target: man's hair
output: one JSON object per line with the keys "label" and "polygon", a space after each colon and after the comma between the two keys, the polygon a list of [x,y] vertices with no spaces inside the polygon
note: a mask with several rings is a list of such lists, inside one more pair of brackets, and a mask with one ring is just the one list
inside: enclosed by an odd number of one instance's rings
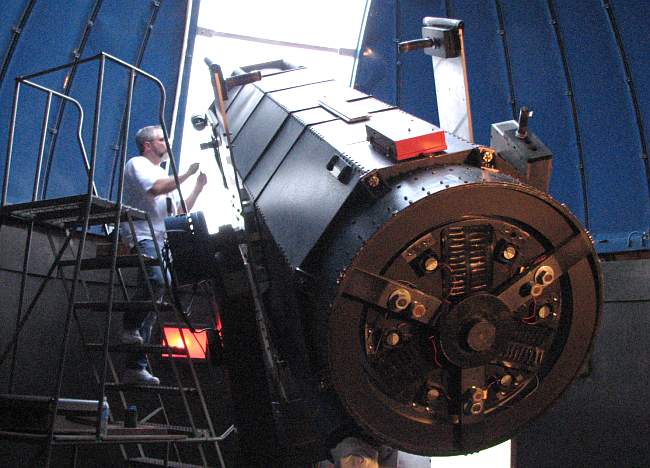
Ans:
{"label": "man's hair", "polygon": [[153,141],[156,137],[156,132],[161,129],[160,125],[153,125],[144,127],[137,131],[135,138],[136,146],[141,154],[144,150],[144,143],[149,141]]}

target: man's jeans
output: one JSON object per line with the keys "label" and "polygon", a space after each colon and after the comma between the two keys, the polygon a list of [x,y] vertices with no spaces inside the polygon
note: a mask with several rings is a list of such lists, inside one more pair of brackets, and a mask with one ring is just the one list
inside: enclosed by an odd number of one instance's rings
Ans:
{"label": "man's jeans", "polygon": [[[123,329],[128,330],[138,329],[145,345],[150,343],[153,325],[155,324],[156,318],[155,312],[146,308],[143,310],[124,312],[123,319]],[[161,299],[164,291],[164,282],[162,270],[159,266],[145,266],[146,275],[153,291],[155,301]],[[126,367],[132,369],[146,369],[147,365],[146,353],[134,353],[129,355],[126,360]],[[152,300],[147,287],[146,280],[139,270],[138,277],[138,290],[132,300]],[[150,257],[157,258],[157,253],[153,239],[144,239],[137,242],[142,254]],[[132,252],[137,254],[137,250],[133,247]]]}

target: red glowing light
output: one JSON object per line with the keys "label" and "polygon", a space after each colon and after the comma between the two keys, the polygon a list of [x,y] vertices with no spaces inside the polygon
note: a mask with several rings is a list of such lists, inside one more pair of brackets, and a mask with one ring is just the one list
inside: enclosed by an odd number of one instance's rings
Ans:
{"label": "red glowing light", "polygon": [[[193,333],[187,328],[178,327],[164,326],[163,331],[167,346],[184,349],[186,343],[190,358],[204,360],[206,359],[207,339],[207,335],[205,331],[201,331]],[[183,354],[173,354],[172,357],[177,358],[182,358],[187,357]],[[163,357],[169,357],[169,354],[163,354]]]}

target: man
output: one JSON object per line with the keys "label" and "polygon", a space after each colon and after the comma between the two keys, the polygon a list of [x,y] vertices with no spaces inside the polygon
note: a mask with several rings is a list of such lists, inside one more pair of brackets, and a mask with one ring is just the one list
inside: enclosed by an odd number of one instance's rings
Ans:
{"label": "man", "polygon": [[[132,158],[126,163],[124,181],[124,204],[147,212],[153,225],[155,238],[161,250],[165,236],[165,227],[164,220],[166,216],[182,213],[181,207],[176,204],[174,194],[177,188],[175,181],[160,164],[168,157],[167,150],[161,126],[146,126],[136,133],[135,139],[140,155]],[[123,316],[123,330],[120,341],[125,344],[141,345],[149,343],[155,318],[155,312],[145,311],[126,311]],[[145,353],[137,353],[127,358],[126,369],[122,378],[123,383],[157,385],[161,382],[147,370],[147,362]],[[135,235],[140,252],[151,257],[157,257],[156,247],[147,221],[136,221],[135,226]],[[146,273],[154,293],[154,299],[161,301],[164,285],[163,271],[157,266],[146,266]],[[191,210],[207,181],[206,175],[201,172],[197,177],[193,190],[185,200],[187,209]],[[135,252],[135,243],[128,223],[121,223],[121,236]],[[140,277],[137,299],[150,299],[145,279]],[[181,184],[198,171],[200,163],[193,163],[185,173],[178,176]]]}

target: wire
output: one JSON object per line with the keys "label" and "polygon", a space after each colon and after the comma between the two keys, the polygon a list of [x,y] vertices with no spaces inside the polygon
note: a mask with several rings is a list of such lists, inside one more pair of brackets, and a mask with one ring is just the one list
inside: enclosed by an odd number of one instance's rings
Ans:
{"label": "wire", "polygon": [[535,324],[537,321],[536,317],[537,309],[537,303],[535,298],[533,298],[532,303],[532,313],[529,315],[521,319],[524,323],[529,324]]}
{"label": "wire", "polygon": [[433,350],[433,358],[434,362],[439,368],[443,367],[439,360],[438,359],[438,352],[436,344],[436,337],[433,335],[428,338],[432,346]]}

